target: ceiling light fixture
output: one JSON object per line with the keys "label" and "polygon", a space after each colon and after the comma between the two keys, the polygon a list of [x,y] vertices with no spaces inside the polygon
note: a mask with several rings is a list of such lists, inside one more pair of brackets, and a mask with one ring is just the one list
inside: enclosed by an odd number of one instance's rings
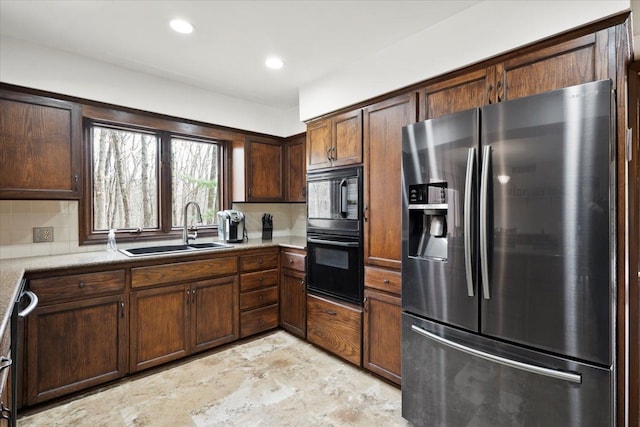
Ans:
{"label": "ceiling light fixture", "polygon": [[277,57],[270,57],[266,59],[265,64],[267,67],[274,70],[283,68],[284,64],[283,60]]}
{"label": "ceiling light fixture", "polygon": [[192,24],[185,20],[181,19],[175,19],[171,21],[170,20],[169,26],[175,31],[182,34],[189,34],[193,32],[194,28]]}

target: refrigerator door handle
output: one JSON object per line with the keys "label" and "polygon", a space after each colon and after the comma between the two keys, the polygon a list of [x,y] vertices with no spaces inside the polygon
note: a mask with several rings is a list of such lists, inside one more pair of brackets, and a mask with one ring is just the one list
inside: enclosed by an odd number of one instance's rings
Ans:
{"label": "refrigerator door handle", "polygon": [[486,360],[503,365],[528,372],[545,376],[578,384],[582,384],[581,375],[574,373],[556,370],[513,360],[475,349],[452,341],[432,333],[416,325],[411,325],[411,330],[427,338],[446,346]]}
{"label": "refrigerator door handle", "polygon": [[468,153],[465,184],[464,207],[464,241],[466,278],[468,295],[470,297],[474,297],[474,289],[472,263],[472,241],[471,237],[472,233],[472,226],[471,222],[472,218],[472,196],[473,188],[472,188],[475,163],[475,148],[469,148]]}
{"label": "refrigerator door handle", "polygon": [[485,146],[483,150],[482,173],[480,195],[480,253],[481,271],[483,286],[483,294],[485,299],[490,299],[489,275],[488,256],[488,242],[487,229],[488,225],[487,204],[489,177],[489,164],[491,157],[491,146]]}

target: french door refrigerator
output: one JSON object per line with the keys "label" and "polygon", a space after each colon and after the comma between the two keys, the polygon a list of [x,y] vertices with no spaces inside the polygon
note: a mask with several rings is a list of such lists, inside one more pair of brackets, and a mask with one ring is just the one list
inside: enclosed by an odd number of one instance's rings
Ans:
{"label": "french door refrigerator", "polygon": [[614,351],[615,275],[615,192],[613,97],[610,80],[580,85],[427,120],[403,128],[402,345],[402,416],[417,426],[604,426],[613,424],[615,393]]}

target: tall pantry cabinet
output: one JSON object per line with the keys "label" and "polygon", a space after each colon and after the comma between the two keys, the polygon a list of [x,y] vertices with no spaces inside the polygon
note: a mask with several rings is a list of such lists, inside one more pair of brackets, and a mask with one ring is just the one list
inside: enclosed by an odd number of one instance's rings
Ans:
{"label": "tall pantry cabinet", "polygon": [[365,300],[364,305],[363,366],[393,382],[400,383],[401,333],[401,281],[400,277],[402,228],[401,215],[402,197],[401,188],[402,140],[402,127],[417,121],[417,93],[408,93],[369,106],[364,109],[363,143],[364,153],[364,226]]}

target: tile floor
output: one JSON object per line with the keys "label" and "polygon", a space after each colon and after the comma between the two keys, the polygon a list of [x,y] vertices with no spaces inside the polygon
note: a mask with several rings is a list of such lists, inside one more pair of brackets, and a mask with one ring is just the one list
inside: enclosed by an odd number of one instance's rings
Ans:
{"label": "tile floor", "polygon": [[155,427],[256,426],[410,426],[401,417],[401,394],[400,390],[349,364],[283,331],[277,331],[265,336],[157,370],[147,375],[139,375],[103,389],[35,412],[27,412],[18,419],[18,427],[64,426],[117,427],[151,426]]}

